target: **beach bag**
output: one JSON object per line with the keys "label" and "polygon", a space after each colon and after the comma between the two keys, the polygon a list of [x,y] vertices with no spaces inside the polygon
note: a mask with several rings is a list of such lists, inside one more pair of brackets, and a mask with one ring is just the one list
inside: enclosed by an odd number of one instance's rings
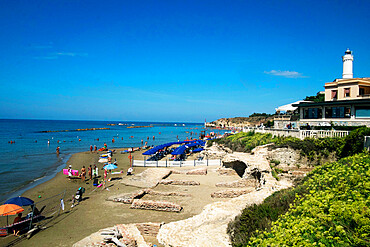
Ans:
{"label": "beach bag", "polygon": [[98,178],[94,178],[93,182],[93,186],[98,186]]}

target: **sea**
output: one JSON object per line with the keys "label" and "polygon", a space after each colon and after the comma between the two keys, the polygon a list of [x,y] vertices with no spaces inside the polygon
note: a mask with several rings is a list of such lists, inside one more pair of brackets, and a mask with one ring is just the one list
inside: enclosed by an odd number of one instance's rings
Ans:
{"label": "sea", "polygon": [[[48,120],[0,119],[0,203],[12,197],[20,195],[25,191],[52,178],[66,166],[66,163],[73,153],[85,151],[89,151],[90,145],[96,145],[99,150],[106,143],[109,149],[137,147],[141,146],[141,140],[148,141],[148,145],[157,145],[178,140],[184,140],[191,137],[198,138],[202,130],[206,130],[206,134],[213,130],[208,130],[204,129],[204,124],[200,123],[162,122],[141,122],[93,121]],[[78,129],[89,129],[91,128],[110,128],[102,130],[74,131]],[[56,148],[60,146],[60,154],[56,155]],[[127,127],[150,126],[153,127],[129,128]]]}

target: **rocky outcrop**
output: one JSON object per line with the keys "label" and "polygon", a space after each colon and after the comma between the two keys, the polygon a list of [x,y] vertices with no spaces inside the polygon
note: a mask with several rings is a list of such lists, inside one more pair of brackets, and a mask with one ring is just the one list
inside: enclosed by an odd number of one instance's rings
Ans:
{"label": "rocky outcrop", "polygon": [[133,209],[137,209],[154,210],[158,211],[175,212],[180,212],[182,209],[183,208],[179,205],[174,203],[163,201],[157,201],[147,200],[135,199],[131,205],[130,208]]}
{"label": "rocky outcrop", "polygon": [[305,156],[302,156],[300,150],[296,150],[291,148],[276,148],[268,152],[267,158],[270,162],[274,162],[274,166],[285,171],[295,171],[299,170],[301,172],[307,172],[313,169],[313,166],[319,163],[333,162],[337,160],[336,159],[335,153],[330,153],[327,157],[321,156],[319,161],[317,156],[311,157],[314,159],[310,160]]}
{"label": "rocky outcrop", "polygon": [[218,143],[213,142],[213,145],[209,147],[205,147],[205,150],[201,152],[201,155],[206,159],[223,159],[227,154],[231,154],[232,152],[232,150],[228,148],[218,144]]}
{"label": "rocky outcrop", "polygon": [[[247,206],[262,203],[264,199],[270,195],[275,191],[292,186],[292,183],[286,180],[278,181],[272,177],[269,162],[266,158],[267,154],[267,147],[255,151],[254,154],[237,153],[231,154],[226,154],[224,158],[225,162],[231,162],[236,160],[247,164],[241,180],[246,180],[248,184],[255,180],[258,184],[258,191],[249,187],[245,188],[246,191],[251,190],[251,192],[223,202],[217,202],[207,205],[200,214],[184,220],[169,223],[162,226],[159,231],[157,238],[162,245],[169,246],[221,246],[232,246],[227,231],[228,223],[236,217]],[[258,178],[258,173],[261,176]]]}
{"label": "rocky outcrop", "polygon": [[264,199],[273,193],[273,190],[265,190],[255,191],[224,202],[217,202],[207,205],[200,214],[184,220],[169,223],[162,226],[159,231],[157,238],[162,245],[169,246],[186,246],[190,247],[209,246],[216,246],[220,247],[227,246],[231,246],[230,240],[227,231],[227,225],[232,220],[248,205],[257,204],[261,203]]}
{"label": "rocky outcrop", "polygon": [[219,119],[209,123],[207,123],[207,125],[216,127],[227,128],[249,127],[254,127],[261,124],[262,123],[266,125],[268,121],[273,121],[274,117],[272,116],[267,115],[265,116],[260,116],[244,117],[224,118]]}

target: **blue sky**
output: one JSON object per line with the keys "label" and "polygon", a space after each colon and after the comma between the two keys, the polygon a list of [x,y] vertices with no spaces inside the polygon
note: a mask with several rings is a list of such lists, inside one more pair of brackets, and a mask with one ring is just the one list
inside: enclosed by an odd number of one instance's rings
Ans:
{"label": "blue sky", "polygon": [[313,95],[322,90],[324,83],[342,77],[342,57],[347,47],[354,51],[354,77],[370,77],[370,19],[368,14],[370,1],[175,1],[91,1],[0,1],[0,118],[19,118],[42,119],[175,121],[198,122],[215,120],[222,117],[247,116],[254,112],[264,112],[273,113],[276,107]]}

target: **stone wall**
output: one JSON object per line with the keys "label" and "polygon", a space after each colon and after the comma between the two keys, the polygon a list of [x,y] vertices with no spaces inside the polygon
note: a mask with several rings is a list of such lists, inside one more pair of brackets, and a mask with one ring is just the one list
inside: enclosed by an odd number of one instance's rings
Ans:
{"label": "stone wall", "polygon": [[160,228],[163,224],[164,223],[153,223],[150,222],[146,223],[139,223],[135,224],[137,228],[143,236],[145,236],[156,237],[158,233]]}
{"label": "stone wall", "polygon": [[200,183],[196,181],[180,180],[175,180],[163,179],[165,180],[161,180],[160,184],[169,185],[169,184],[174,185],[180,185],[191,186],[195,186],[200,185]]}
{"label": "stone wall", "polygon": [[234,169],[230,168],[226,168],[222,167],[223,168],[217,168],[217,170],[216,171],[220,174],[218,175],[229,176],[237,175],[236,171]]}
{"label": "stone wall", "polygon": [[182,209],[183,208],[179,205],[174,203],[163,201],[155,201],[149,200],[135,199],[131,205],[130,208],[133,209],[137,209],[154,210],[158,211],[175,212],[180,212]]}
{"label": "stone wall", "polygon": [[256,183],[257,183],[255,179],[239,179],[241,180],[237,180],[230,182],[224,182],[216,183],[215,187],[219,187],[236,188],[252,187],[256,187]]}
{"label": "stone wall", "polygon": [[211,197],[214,198],[234,198],[251,192],[255,190],[256,189],[250,188],[246,189],[231,189],[218,191],[211,194]]}
{"label": "stone wall", "polygon": [[192,175],[207,175],[207,168],[197,168],[199,169],[185,170],[171,170],[172,175],[173,174],[177,174]]}

